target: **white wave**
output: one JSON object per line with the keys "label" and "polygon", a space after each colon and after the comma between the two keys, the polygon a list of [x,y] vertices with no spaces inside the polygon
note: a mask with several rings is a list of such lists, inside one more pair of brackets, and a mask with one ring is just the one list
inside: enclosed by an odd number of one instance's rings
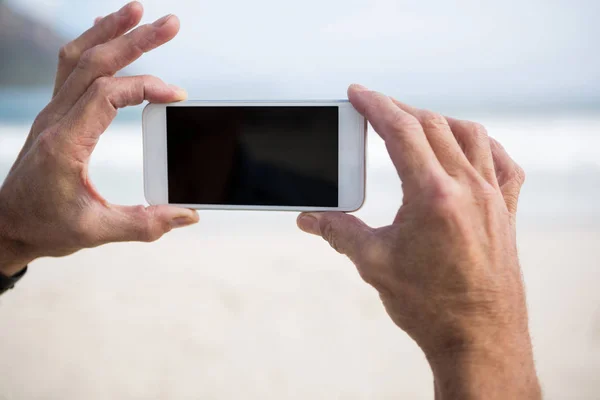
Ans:
{"label": "white wave", "polygon": [[[500,141],[514,159],[526,169],[558,171],[590,167],[600,168],[600,117],[588,117],[580,116],[555,118],[547,117],[525,117],[484,118],[478,121],[486,126],[490,135]],[[113,124],[103,135],[92,158],[92,168],[107,166],[113,167],[142,169],[143,163],[141,124],[135,123]],[[14,160],[25,140],[29,127],[24,125],[0,125],[0,162],[7,163]],[[377,134],[370,129],[368,149],[369,166],[373,168],[387,167],[391,166],[384,144]]]}
{"label": "white wave", "polygon": [[[142,133],[141,124],[113,124],[102,136],[93,154],[91,163],[92,167],[100,167],[104,166],[130,168],[142,168],[143,163]],[[30,126],[20,125],[0,125],[0,162],[11,162],[14,160],[24,143]]]}
{"label": "white wave", "polygon": [[[558,171],[590,167],[600,167],[600,116],[595,118],[587,117],[553,118],[535,117],[492,118],[477,120],[487,128],[489,135],[501,142],[513,159],[526,169]],[[383,142],[371,128],[369,134],[369,166],[384,167],[390,164]]]}

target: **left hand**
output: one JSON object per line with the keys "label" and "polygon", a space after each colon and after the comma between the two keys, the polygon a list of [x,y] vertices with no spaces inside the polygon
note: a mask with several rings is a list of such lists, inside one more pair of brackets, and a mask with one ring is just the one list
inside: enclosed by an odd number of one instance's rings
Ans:
{"label": "left hand", "polygon": [[166,84],[156,77],[149,76],[113,77],[117,72],[137,59],[143,54],[171,40],[179,31],[179,22],[176,16],[168,15],[151,24],[143,25],[127,33],[140,22],[143,10],[139,2],[131,2],[120,10],[101,19],[90,29],[61,49],[53,98],[35,120],[25,144],[0,190],[0,272],[12,276],[33,259],[44,256],[65,256],[81,249],[119,241],[154,241],[173,228],[196,223],[199,217],[195,211],[171,206],[125,206],[109,204],[96,190],[89,179],[88,168],[91,155],[101,135],[114,119],[119,108],[139,104],[145,101],[164,103],[183,100],[186,95],[183,90]]}

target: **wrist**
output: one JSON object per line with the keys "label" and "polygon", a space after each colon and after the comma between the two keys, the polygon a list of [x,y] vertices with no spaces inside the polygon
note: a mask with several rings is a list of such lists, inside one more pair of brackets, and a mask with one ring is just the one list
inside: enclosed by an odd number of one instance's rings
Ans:
{"label": "wrist", "polygon": [[480,398],[495,399],[521,398],[526,399],[541,399],[541,391],[535,369],[531,344],[529,336],[527,332],[519,335],[506,334],[498,341],[498,335],[487,336],[480,341],[475,341],[464,347],[451,350],[445,353],[427,356],[435,381],[436,400],[453,398],[470,399],[476,399]]}
{"label": "wrist", "polygon": [[24,242],[16,238],[16,235],[12,234],[14,231],[8,221],[6,213],[0,208],[0,273],[8,277],[18,274],[21,271],[32,261],[36,258],[30,246]]}
{"label": "wrist", "polygon": [[19,243],[0,236],[0,273],[8,277],[14,276],[23,270],[29,263],[36,258],[23,250],[25,246]]}

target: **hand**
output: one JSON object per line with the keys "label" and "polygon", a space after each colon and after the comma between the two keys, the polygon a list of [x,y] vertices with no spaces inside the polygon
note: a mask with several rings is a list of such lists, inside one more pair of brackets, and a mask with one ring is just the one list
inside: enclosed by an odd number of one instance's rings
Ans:
{"label": "hand", "polygon": [[412,337],[425,353],[434,371],[437,395],[453,398],[520,398],[539,395],[532,356],[524,291],[516,247],[515,218],[518,196],[525,174],[497,142],[489,137],[483,127],[475,123],[446,118],[431,112],[414,108],[355,84],[349,88],[349,98],[355,108],[366,117],[384,141],[403,184],[403,203],[391,225],[374,230],[353,216],[335,212],[300,214],[298,224],[303,231],[322,236],[336,250],[348,256],[355,264],[362,278],[377,290],[391,319]]}
{"label": "hand", "polygon": [[81,249],[119,241],[153,241],[172,229],[198,222],[196,211],[169,206],[124,206],[109,204],[95,189],[89,179],[88,170],[90,156],[101,135],[114,119],[119,108],[139,104],[146,100],[159,103],[179,101],[185,98],[185,92],[152,76],[112,77],[120,70],[147,52],[171,40],[180,29],[177,17],[170,15],[126,33],[139,23],[143,12],[141,4],[133,1],[119,11],[97,21],[93,27],[61,49],[53,99],[37,117],[24,146],[0,190],[0,271],[11,276],[33,259],[43,256],[65,256]]}

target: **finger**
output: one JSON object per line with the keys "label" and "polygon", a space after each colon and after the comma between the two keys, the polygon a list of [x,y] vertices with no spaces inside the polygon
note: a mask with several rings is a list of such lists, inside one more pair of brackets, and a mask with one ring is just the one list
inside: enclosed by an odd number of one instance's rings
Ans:
{"label": "finger", "polygon": [[198,213],[194,210],[165,205],[153,206],[146,207],[142,206],[127,206],[109,205],[107,218],[105,218],[106,222],[102,227],[102,231],[98,235],[102,243],[130,241],[136,241],[151,242],[157,240],[165,234],[173,229],[191,225],[197,223],[199,219]]}
{"label": "finger", "polygon": [[485,127],[477,123],[446,117],[449,125],[456,139],[469,162],[478,173],[488,182],[497,188],[498,184],[491,150],[489,137]]}
{"label": "finger", "polygon": [[447,120],[442,115],[426,110],[419,109],[403,103],[397,100],[392,98],[393,103],[407,113],[415,117],[421,125],[427,139],[437,158],[448,174],[452,176],[459,176],[469,167],[469,163],[452,132]]}
{"label": "finger", "polygon": [[351,215],[340,212],[325,212],[323,213],[304,213],[300,214],[297,220],[298,227],[302,230],[308,233],[320,236],[328,242],[332,248],[340,253],[348,256],[351,260],[356,261],[361,257],[363,246],[367,244],[373,233],[373,229],[369,227],[357,218]]}
{"label": "finger", "polygon": [[137,25],[141,19],[143,12],[143,7],[139,2],[135,1],[124,6],[118,11],[103,18],[99,17],[95,20],[93,27],[71,42],[62,47],[59,53],[59,63],[56,78],[53,96],[57,94],[78,63],[82,54],[93,47],[106,42],[118,36],[122,35],[130,29]]}
{"label": "finger", "polygon": [[504,198],[508,209],[511,214],[516,215],[518,200],[521,188],[525,180],[525,174],[523,170],[508,154],[501,144],[491,137],[489,140],[496,174],[499,186]]}
{"label": "finger", "polygon": [[348,96],[350,101],[356,109],[360,113],[370,122],[374,129],[384,140],[388,151],[402,181],[406,188],[417,187],[422,187],[431,175],[445,174],[428,141],[418,120],[395,105],[390,98],[382,94],[367,89],[359,85],[351,85],[348,91]]}
{"label": "finger", "polygon": [[116,38],[107,43],[93,47],[85,52],[79,60],[77,67],[69,77],[58,94],[55,101],[58,106],[58,113],[63,116],[77,101],[94,81],[100,77],[111,76],[137,59],[143,54],[171,40],[177,33],[179,29],[179,19],[173,15],[167,15],[154,23],[140,26],[127,34]]}
{"label": "finger", "polygon": [[77,158],[84,162],[91,153],[99,137],[110,124],[116,115],[119,108],[140,104],[145,100],[155,103],[167,103],[184,100],[187,96],[184,90],[173,85],[168,85],[157,77],[146,75],[139,76],[110,78],[98,78],[60,123],[65,125],[65,131],[59,136],[62,144],[78,146]]}

